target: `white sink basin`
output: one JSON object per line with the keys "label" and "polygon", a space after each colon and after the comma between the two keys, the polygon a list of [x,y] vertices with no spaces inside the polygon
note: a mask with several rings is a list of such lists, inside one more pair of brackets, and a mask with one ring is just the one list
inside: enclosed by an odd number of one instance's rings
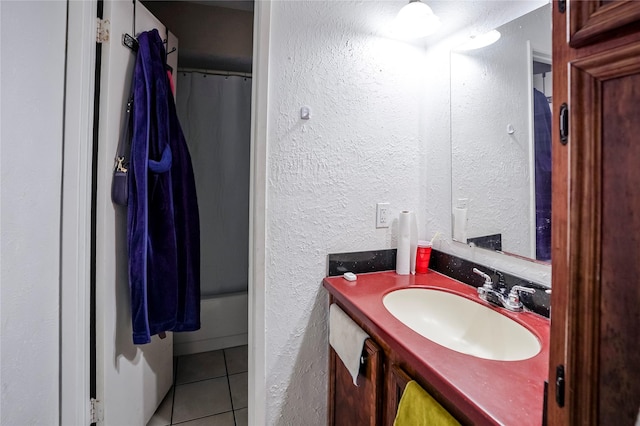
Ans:
{"label": "white sink basin", "polygon": [[386,309],[401,322],[419,334],[436,343],[452,350],[480,358],[504,361],[515,361],[531,358],[540,352],[541,345],[537,337],[526,328],[509,318],[481,304],[449,292],[432,289],[418,288],[408,288],[394,291],[384,296],[383,303]]}

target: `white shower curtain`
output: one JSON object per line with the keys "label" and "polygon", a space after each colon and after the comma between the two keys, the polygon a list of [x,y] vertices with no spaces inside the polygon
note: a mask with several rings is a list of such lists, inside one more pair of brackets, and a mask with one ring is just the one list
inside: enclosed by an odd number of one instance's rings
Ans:
{"label": "white shower curtain", "polygon": [[178,115],[188,144],[193,163],[199,207],[201,236],[201,292],[204,297],[247,290],[248,274],[249,175],[251,95],[251,78],[179,71],[178,76],[176,103]]}

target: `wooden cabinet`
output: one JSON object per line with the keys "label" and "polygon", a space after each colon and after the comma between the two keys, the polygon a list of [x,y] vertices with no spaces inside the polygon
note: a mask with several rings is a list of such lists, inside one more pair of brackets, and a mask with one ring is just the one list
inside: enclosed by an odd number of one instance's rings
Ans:
{"label": "wooden cabinet", "polygon": [[631,32],[637,30],[632,27],[640,22],[640,2],[634,1],[580,1],[571,1],[569,14],[570,24],[570,46],[574,48],[605,41],[609,38],[618,37],[625,32],[625,27]]}
{"label": "wooden cabinet", "polygon": [[383,363],[383,353],[379,346],[371,339],[366,339],[363,351],[364,361],[361,367],[360,374],[358,378],[358,386],[354,386],[352,377],[333,349],[329,347],[329,370],[330,374],[329,391],[329,425],[342,426],[379,426],[382,418]]}
{"label": "wooden cabinet", "polygon": [[391,364],[387,375],[387,381],[386,388],[388,391],[386,395],[386,404],[385,411],[386,413],[385,424],[391,426],[393,425],[400,401],[405,388],[411,379],[408,374],[403,371],[400,367],[394,364]]}
{"label": "wooden cabinet", "polygon": [[[550,425],[577,424],[601,424],[634,425],[640,409],[640,290],[640,89],[640,1],[569,1],[564,14],[554,1],[553,23],[554,117],[559,118],[561,105],[568,104],[568,138],[566,146],[561,143],[558,125],[553,129],[553,280],[548,420]],[[563,367],[564,379],[555,375]]]}
{"label": "wooden cabinet", "polygon": [[364,363],[361,367],[358,379],[358,387],[354,385],[350,374],[331,346],[329,346],[329,371],[328,426],[393,426],[401,396],[408,382],[414,379],[437,401],[447,410],[464,424],[472,424],[458,409],[443,398],[440,393],[418,375],[411,365],[390,348],[388,344],[371,330],[367,329],[358,318],[354,316],[344,307],[340,306],[353,320],[369,334],[371,338],[366,340],[363,348]]}

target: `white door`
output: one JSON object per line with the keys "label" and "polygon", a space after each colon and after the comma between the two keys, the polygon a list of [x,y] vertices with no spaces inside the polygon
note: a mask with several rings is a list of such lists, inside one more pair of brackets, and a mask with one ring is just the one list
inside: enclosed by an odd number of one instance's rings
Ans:
{"label": "white door", "polygon": [[[139,2],[109,0],[104,2],[104,19],[110,21],[110,40],[102,45],[101,66],[96,215],[96,397],[103,404],[105,425],[145,425],[171,386],[173,375],[173,337],[171,332],[162,340],[155,335],[149,345],[133,346],[129,296],[126,237],[126,208],[112,205],[110,195],[113,164],[136,55],[122,44],[122,35],[126,33],[133,35],[134,3],[135,7],[135,34],[156,28],[164,39],[167,29]],[[177,71],[177,51],[168,56],[169,64]],[[170,32],[167,52],[177,47],[177,40]]]}

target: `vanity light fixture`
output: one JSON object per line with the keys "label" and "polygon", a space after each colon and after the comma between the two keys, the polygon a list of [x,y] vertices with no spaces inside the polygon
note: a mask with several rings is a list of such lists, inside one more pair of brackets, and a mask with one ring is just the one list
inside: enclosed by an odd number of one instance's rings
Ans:
{"label": "vanity light fixture", "polygon": [[440,27],[440,19],[436,16],[428,5],[419,0],[410,0],[410,2],[401,9],[395,19],[394,24],[394,34],[401,38],[408,39],[415,39],[424,37],[433,33]]}
{"label": "vanity light fixture", "polygon": [[470,39],[455,49],[457,51],[465,51],[479,49],[490,45],[498,41],[501,36],[500,32],[495,29],[480,35],[476,36],[471,36]]}

